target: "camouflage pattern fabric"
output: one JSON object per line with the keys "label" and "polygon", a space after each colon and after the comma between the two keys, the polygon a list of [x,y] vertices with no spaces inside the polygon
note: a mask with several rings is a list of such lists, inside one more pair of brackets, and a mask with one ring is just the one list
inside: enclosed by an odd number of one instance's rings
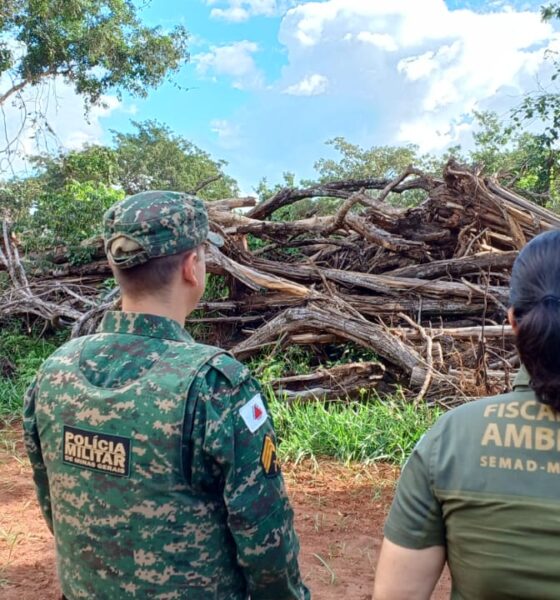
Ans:
{"label": "camouflage pattern fabric", "polygon": [[218,246],[223,245],[223,239],[215,233],[209,231],[208,218],[203,201],[190,194],[168,191],[149,191],[130,196],[110,208],[104,215],[104,229],[105,251],[111,263],[121,269],[128,268],[142,264],[153,258],[171,255],[191,250],[208,240]]}
{"label": "camouflage pattern fabric", "polygon": [[[63,593],[68,600],[87,599],[231,600],[308,599],[310,594],[301,580],[297,560],[300,545],[293,527],[293,515],[276,459],[274,431],[258,386],[245,367],[218,348],[196,344],[177,322],[158,316],[117,312],[106,314],[98,333],[68,342],[47,359],[27,393],[24,412],[24,436],[44,517],[55,536],[58,570]],[[247,417],[247,407],[255,411]]]}

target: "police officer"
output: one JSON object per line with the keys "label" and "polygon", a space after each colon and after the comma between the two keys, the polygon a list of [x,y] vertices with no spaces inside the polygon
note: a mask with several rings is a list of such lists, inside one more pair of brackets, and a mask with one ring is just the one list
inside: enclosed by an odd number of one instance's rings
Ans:
{"label": "police officer", "polygon": [[546,600],[560,598],[560,571],[558,567],[558,541],[560,537],[560,345],[560,230],[535,237],[521,252],[514,264],[511,281],[511,307],[508,313],[522,364],[511,393],[468,403],[444,415],[419,443],[404,468],[385,528],[385,537],[376,574],[374,600],[428,600],[446,561],[452,576],[452,598],[471,600],[533,599]]}
{"label": "police officer", "polygon": [[97,334],[74,339],[62,346],[44,363],[25,397],[24,436],[43,515],[55,538],[58,571],[63,593],[68,600],[89,599],[179,600],[304,599],[311,597],[298,572],[299,543],[293,527],[293,515],[278,464],[274,428],[258,385],[246,368],[223,350],[195,342],[183,327],[186,317],[195,308],[205,289],[205,242],[218,244],[222,239],[209,232],[207,213],[201,200],[189,195],[171,192],[144,192],[130,197],[110,208],[104,218],[105,251],[122,292],[122,312],[107,312]]}

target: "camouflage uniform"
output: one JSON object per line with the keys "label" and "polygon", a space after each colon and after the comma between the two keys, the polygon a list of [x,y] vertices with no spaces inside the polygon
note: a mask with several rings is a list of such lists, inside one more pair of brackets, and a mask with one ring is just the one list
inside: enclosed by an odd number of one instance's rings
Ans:
{"label": "camouflage uniform", "polygon": [[[24,422],[25,438],[43,515],[55,536],[58,570],[64,595],[69,599],[225,599],[307,599],[310,594],[301,581],[297,561],[299,543],[293,528],[293,517],[276,457],[275,434],[257,383],[242,364],[220,349],[196,343],[178,322],[156,315],[108,312],[97,334],[69,341],[46,360],[26,395]],[[159,228],[162,215],[152,205],[159,200],[159,211],[177,199],[143,194],[131,198],[107,214],[108,240],[117,239],[117,250],[108,243],[108,257],[141,264],[166,244],[173,249],[186,247],[181,241],[189,224],[172,211]],[[196,225],[196,245],[207,238],[207,227]],[[146,210],[155,212],[155,222],[145,225]],[[127,233],[126,244],[118,239],[119,228]],[[156,245],[149,242],[164,230]]]}

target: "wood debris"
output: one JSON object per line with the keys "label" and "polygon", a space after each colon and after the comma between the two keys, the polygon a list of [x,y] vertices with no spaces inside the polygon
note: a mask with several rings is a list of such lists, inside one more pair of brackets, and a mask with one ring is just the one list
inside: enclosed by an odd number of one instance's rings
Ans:
{"label": "wood debris", "polygon": [[[309,347],[319,356],[315,373],[277,378],[272,384],[288,399],[313,397],[340,398],[357,395],[366,387],[400,385],[416,400],[455,402],[509,388],[517,365],[512,332],[505,322],[511,267],[519,249],[536,234],[560,226],[560,217],[467,168],[450,161],[440,178],[430,177],[411,168],[392,181],[377,179],[334,182],[306,189],[284,189],[259,205],[253,198],[230,199],[208,203],[211,228],[225,237],[225,247],[207,252],[208,271],[226,277],[228,297],[202,302],[192,324],[209,326],[212,342],[225,346],[241,360],[298,345]],[[5,224],[0,251],[0,269],[8,275],[8,284],[0,289],[0,317],[30,314],[52,323],[71,325],[74,336],[94,331],[102,312],[118,305],[118,289],[101,295],[100,284],[111,275],[99,240],[93,241],[94,257],[88,265],[71,265],[64,249],[56,251],[50,268],[39,268],[29,256],[23,262]],[[310,214],[294,221],[278,220],[277,211],[307,198],[318,204],[320,198],[336,198],[339,204],[333,215]],[[374,359],[326,368],[319,358],[329,347],[351,343],[370,350]],[[389,196],[420,189],[427,198],[413,208],[398,208],[388,203]]]}

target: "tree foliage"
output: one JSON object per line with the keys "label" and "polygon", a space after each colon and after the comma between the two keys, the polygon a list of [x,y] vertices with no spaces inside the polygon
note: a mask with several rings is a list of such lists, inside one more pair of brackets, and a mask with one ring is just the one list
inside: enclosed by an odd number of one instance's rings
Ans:
{"label": "tree foliage", "polygon": [[[12,115],[10,124],[4,122],[5,138],[0,145],[2,168],[10,164],[19,150],[18,141],[28,124],[32,125],[37,141],[39,132],[48,136],[56,135],[47,121],[48,99],[52,98],[52,89],[44,86],[55,79],[64,81],[83,99],[86,112],[94,105],[103,105],[104,95],[110,92],[120,98],[124,92],[144,98],[149,90],[161,84],[169,74],[178,70],[189,59],[186,30],[181,25],[165,32],[159,27],[148,27],[142,24],[133,0],[17,0],[0,0],[0,109],[9,105],[19,111],[21,123],[17,125]],[[36,89],[35,98],[25,92]]]}
{"label": "tree foliage", "polygon": [[[556,86],[556,81],[560,73],[560,64],[557,51],[548,50],[547,54],[548,58],[553,64],[553,72],[550,82],[547,87],[540,87],[536,92],[526,95],[521,104],[512,110],[512,123],[513,127],[520,129],[530,125],[540,127],[540,140],[549,150],[553,149],[560,137],[560,94]],[[541,18],[546,22],[560,18],[560,3],[555,2],[541,7]]]}
{"label": "tree foliage", "polygon": [[473,134],[475,145],[470,154],[470,162],[476,163],[484,173],[495,176],[504,184],[540,204],[555,208],[559,205],[560,180],[559,175],[558,151],[548,145],[545,134],[534,134],[514,128],[502,122],[495,113],[489,112],[474,113],[479,128]]}
{"label": "tree foliage", "polygon": [[205,152],[184,137],[173,134],[169,128],[155,121],[148,121],[141,123],[134,123],[136,131],[132,133],[114,133],[115,151],[118,165],[119,183],[128,195],[148,189],[163,189],[196,193],[206,199],[217,199],[235,195],[238,191],[236,182],[223,173],[224,161],[215,161]]}
{"label": "tree foliage", "polygon": [[32,210],[20,219],[16,229],[21,235],[22,246],[28,251],[49,249],[61,245],[68,246],[76,261],[89,258],[89,249],[81,249],[80,243],[88,238],[100,233],[103,214],[110,206],[124,197],[124,192],[109,187],[102,183],[69,181],[62,188],[55,191],[46,190],[36,197]]}
{"label": "tree foliage", "polygon": [[401,146],[376,146],[366,149],[358,145],[350,143],[342,137],[337,137],[327,142],[327,145],[332,146],[340,156],[339,160],[331,159],[320,159],[314,164],[321,182],[345,179],[361,179],[370,177],[387,178],[391,179],[397,176],[411,164],[416,164],[418,159],[418,147],[412,144]]}
{"label": "tree foliage", "polygon": [[560,3],[555,2],[541,7],[541,16],[544,21],[549,21],[555,18],[560,18]]}
{"label": "tree foliage", "polygon": [[90,145],[81,150],[74,150],[67,152],[60,152],[55,155],[44,154],[36,156],[31,159],[44,189],[54,192],[62,188],[69,182],[76,182],[80,183],[89,182],[113,186],[119,186],[119,169],[116,150],[105,146],[97,145]]}
{"label": "tree foliage", "polygon": [[40,155],[31,159],[36,171],[32,177],[15,178],[0,185],[0,219],[5,218],[16,224],[25,249],[38,250],[58,245],[70,246],[76,253],[81,241],[99,232],[103,213],[112,204],[126,195],[150,189],[164,189],[192,192],[208,200],[234,196],[238,193],[237,183],[223,172],[225,162],[214,160],[205,152],[183,137],[175,135],[166,127],[153,121],[135,124],[135,131],[125,134],[115,133],[113,147],[93,145],[78,151],[60,152],[55,155]]}
{"label": "tree foliage", "polygon": [[13,83],[0,97],[0,104],[25,87],[39,84],[42,80],[56,76],[62,76],[89,105],[97,103],[103,94],[111,90],[119,94],[125,91],[142,96],[146,95],[148,89],[159,85],[169,71],[176,70],[188,57],[186,46],[187,32],[180,25],[167,34],[157,27],[145,27],[140,21],[132,0],[18,0],[3,0],[0,10],[0,76],[7,75]]}
{"label": "tree foliage", "polygon": [[[444,164],[452,157],[464,162],[465,160],[460,154],[460,146],[451,147],[440,157],[430,154],[420,154],[418,146],[411,144],[400,146],[374,146],[367,148],[351,143],[343,137],[337,137],[328,141],[327,145],[333,147],[338,154],[336,158],[320,158],[314,165],[318,177],[312,180],[303,180],[296,184],[295,175],[290,172],[285,172],[281,183],[271,186],[264,178],[259,184],[256,190],[261,201],[265,200],[285,187],[310,187],[327,184],[333,181],[374,178],[392,180],[402,173],[411,165],[429,174],[440,175]],[[294,220],[316,215],[326,215],[333,214],[341,204],[341,199],[325,197],[304,199],[276,211],[271,218],[282,220]],[[389,193],[388,202],[400,206],[415,206],[427,197],[423,190],[411,190],[400,194]],[[360,210],[359,205],[351,210]]]}

